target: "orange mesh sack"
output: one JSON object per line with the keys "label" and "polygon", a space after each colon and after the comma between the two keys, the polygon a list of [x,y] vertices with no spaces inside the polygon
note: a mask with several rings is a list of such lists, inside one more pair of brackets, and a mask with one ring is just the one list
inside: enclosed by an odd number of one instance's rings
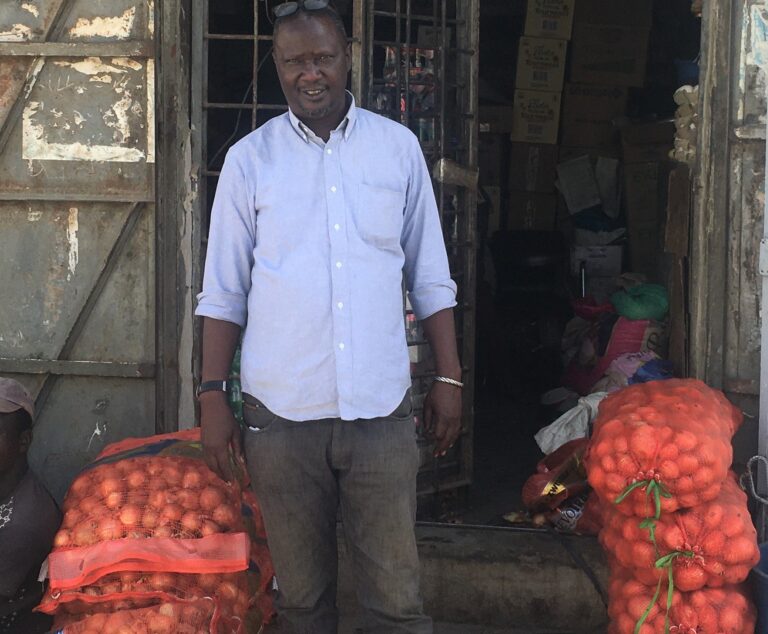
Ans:
{"label": "orange mesh sack", "polygon": [[609,588],[609,602],[608,613],[611,620],[607,634],[718,634],[754,634],[756,622],[756,609],[750,598],[748,589],[742,585],[733,585],[720,588],[706,588],[691,592],[677,592],[669,602],[666,591],[659,593],[652,587],[646,586],[635,579],[629,571],[614,568]]}
{"label": "orange mesh sack", "polygon": [[600,540],[605,550],[642,583],[655,586],[661,577],[666,577],[671,566],[675,590],[691,591],[706,587],[717,587],[745,582],[750,570],[760,559],[756,531],[748,511],[746,494],[737,486],[735,475],[731,474],[724,484],[717,499],[698,506],[663,515],[656,521],[639,522],[637,518],[625,516],[614,509],[608,509],[605,525],[600,534]]}
{"label": "orange mesh sack", "polygon": [[609,396],[601,402],[592,440],[585,456],[589,483],[605,503],[616,503],[620,512],[639,517],[659,516],[661,512],[673,512],[680,508],[693,507],[717,497],[732,460],[731,438],[741,423],[741,413],[727,401],[723,395],[697,380],[672,379],[631,386]]}
{"label": "orange mesh sack", "polygon": [[59,634],[205,634],[213,631],[230,631],[224,619],[217,620],[214,601],[205,599],[192,602],[166,602],[152,607],[132,609],[108,613],[97,613],[66,625],[58,630]]}
{"label": "orange mesh sack", "polygon": [[47,613],[77,615],[147,607],[157,603],[178,600],[191,601],[205,596],[214,600],[216,611],[214,622],[231,617],[242,624],[249,607],[258,605],[261,622],[271,617],[267,601],[257,601],[259,594],[264,593],[272,575],[271,563],[264,539],[257,566],[250,560],[251,541],[264,533],[255,499],[244,505],[241,487],[221,481],[203,462],[198,429],[150,438],[131,439],[109,446],[73,483],[63,503],[64,519],[49,559],[49,586],[39,610]]}

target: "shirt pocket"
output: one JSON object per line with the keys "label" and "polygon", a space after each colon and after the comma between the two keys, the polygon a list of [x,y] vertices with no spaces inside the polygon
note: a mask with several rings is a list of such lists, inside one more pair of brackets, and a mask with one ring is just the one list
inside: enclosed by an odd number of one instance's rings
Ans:
{"label": "shirt pocket", "polygon": [[355,210],[355,224],[362,239],[371,244],[387,247],[399,247],[403,223],[403,215],[405,203],[405,194],[399,191],[360,183],[358,187],[358,203]]}

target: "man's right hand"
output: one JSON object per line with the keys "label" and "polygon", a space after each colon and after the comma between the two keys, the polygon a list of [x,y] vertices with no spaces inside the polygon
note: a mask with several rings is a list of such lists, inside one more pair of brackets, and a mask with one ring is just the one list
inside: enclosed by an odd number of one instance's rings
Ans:
{"label": "man's right hand", "polygon": [[210,469],[220,477],[229,482],[233,481],[235,476],[232,469],[230,457],[232,452],[236,460],[243,460],[243,455],[240,428],[233,415],[227,400],[227,394],[223,392],[205,392],[200,395],[201,415],[201,436],[204,460]]}

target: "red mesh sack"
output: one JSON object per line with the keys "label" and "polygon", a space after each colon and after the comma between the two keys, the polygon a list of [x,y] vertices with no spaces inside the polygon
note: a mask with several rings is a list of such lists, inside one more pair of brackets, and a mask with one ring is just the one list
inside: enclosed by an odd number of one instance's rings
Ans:
{"label": "red mesh sack", "polygon": [[636,580],[629,571],[618,568],[613,570],[609,587],[609,600],[608,613],[611,620],[607,634],[708,634],[755,634],[756,610],[745,585],[733,585],[720,588],[706,588],[691,592],[675,592],[670,602],[665,589],[659,592],[653,587],[647,586]]}
{"label": "red mesh sack", "polygon": [[661,577],[667,577],[667,568],[672,567],[675,590],[692,591],[705,587],[718,587],[744,582],[752,567],[756,565],[760,557],[756,531],[748,511],[746,494],[737,486],[735,475],[731,474],[724,484],[717,498],[698,506],[663,515],[656,521],[639,522],[637,518],[625,516],[613,509],[608,509],[604,528],[600,534],[601,544],[620,565],[630,571],[636,579],[647,585],[655,585]]}
{"label": "red mesh sack", "polygon": [[659,516],[660,512],[673,512],[680,508],[693,507],[717,497],[732,460],[731,437],[741,423],[741,413],[727,401],[723,395],[697,380],[674,379],[634,385],[610,395],[601,402],[592,440],[585,456],[588,481],[604,503],[616,503],[620,512],[638,517]]}
{"label": "red mesh sack", "polygon": [[62,634],[170,634],[208,634],[212,632],[228,632],[237,631],[225,619],[216,617],[214,603],[210,600],[200,600],[192,602],[166,602],[152,607],[116,611],[111,613],[97,613],[65,625],[58,630]]}
{"label": "red mesh sack", "polygon": [[[253,497],[244,496],[240,486],[223,482],[204,464],[198,429],[149,438],[129,439],[109,446],[73,483],[63,503],[64,519],[49,559],[49,586],[39,610],[49,613],[79,614],[147,606],[163,601],[209,597],[215,600],[218,618],[234,617],[241,623],[252,606],[259,613],[252,620],[266,623],[272,615],[271,597],[267,591],[273,572],[258,504]],[[249,555],[255,543],[256,560]],[[256,601],[262,593],[269,599]]]}
{"label": "red mesh sack", "polygon": [[555,509],[566,500],[585,491],[588,487],[586,480],[586,473],[583,462],[583,456],[589,443],[589,439],[577,439],[568,442],[540,461],[537,466],[537,472],[527,480],[522,489],[522,500],[526,507],[532,510],[549,509]]}

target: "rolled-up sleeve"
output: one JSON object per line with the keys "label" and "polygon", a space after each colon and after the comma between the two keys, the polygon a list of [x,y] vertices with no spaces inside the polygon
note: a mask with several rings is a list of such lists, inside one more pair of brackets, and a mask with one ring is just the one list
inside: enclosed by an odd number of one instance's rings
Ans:
{"label": "rolled-up sleeve", "polygon": [[451,279],[448,260],[432,183],[424,157],[415,136],[413,136],[407,159],[410,167],[410,172],[401,243],[405,257],[405,279],[410,301],[417,319],[422,320],[441,310],[454,307],[456,303],[457,284]]}
{"label": "rolled-up sleeve", "polygon": [[251,285],[251,274],[256,232],[256,211],[254,207],[253,183],[248,181],[240,163],[235,147],[229,151],[220,175],[212,209],[202,291],[197,297],[196,315],[231,322],[244,327],[247,319],[247,300]]}

